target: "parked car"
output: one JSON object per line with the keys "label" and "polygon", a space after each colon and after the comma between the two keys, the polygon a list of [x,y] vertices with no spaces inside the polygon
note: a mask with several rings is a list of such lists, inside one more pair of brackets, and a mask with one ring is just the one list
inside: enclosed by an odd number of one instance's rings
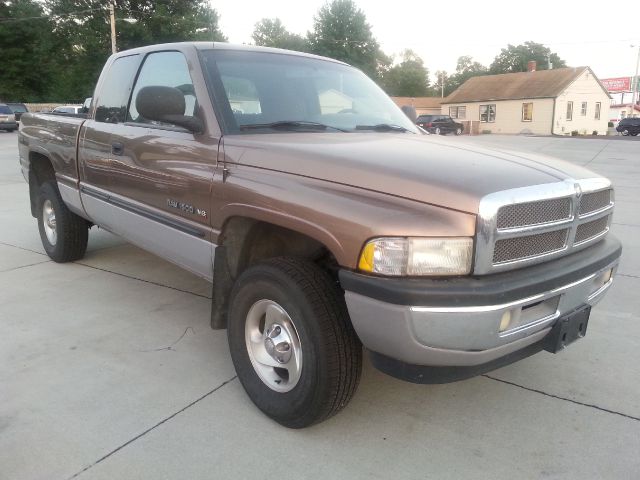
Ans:
{"label": "parked car", "polygon": [[[103,70],[88,115],[24,114],[18,140],[20,163],[45,252],[56,262],[74,262],[85,255],[89,229],[96,224],[212,282],[211,327],[227,330],[230,354],[240,382],[255,405],[280,424],[297,429],[325,420],[346,406],[356,390],[362,370],[363,345],[378,370],[413,383],[445,383],[478,375],[544,350],[556,353],[585,335],[590,311],[611,287],[622,247],[609,231],[614,205],[612,182],[586,169],[545,156],[456,147],[425,134],[362,72],[341,62],[301,53],[209,42],[151,45],[110,56]],[[322,110],[325,88],[335,88],[355,107],[346,111]],[[239,98],[251,108],[251,113],[232,110]],[[557,364],[543,373],[547,378],[556,375]]]}
{"label": "parked car", "polygon": [[0,130],[14,131],[18,129],[18,126],[15,115],[12,110],[8,105],[4,104],[0,104]]}
{"label": "parked car", "polygon": [[20,119],[23,113],[27,113],[28,109],[26,105],[22,103],[7,103],[7,105],[13,112],[15,116],[16,122],[20,123]]}
{"label": "parked car", "polygon": [[453,133],[459,136],[464,131],[464,127],[461,123],[455,122],[449,115],[421,115],[416,119],[416,124],[430,133],[445,135],[449,133]]}
{"label": "parked car", "polygon": [[53,113],[74,114],[78,114],[82,113],[82,105],[66,105],[64,106],[59,106],[54,108],[52,112]]}
{"label": "parked car", "polygon": [[632,136],[636,136],[640,131],[640,116],[635,118],[625,118],[620,121],[616,128],[616,130],[625,136],[631,135]]}

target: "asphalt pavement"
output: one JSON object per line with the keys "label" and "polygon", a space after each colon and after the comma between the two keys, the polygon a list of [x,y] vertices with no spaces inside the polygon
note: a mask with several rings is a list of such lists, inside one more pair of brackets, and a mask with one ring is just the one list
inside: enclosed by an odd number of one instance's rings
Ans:
{"label": "asphalt pavement", "polygon": [[100,229],[92,228],[86,258],[71,264],[55,264],[43,252],[35,220],[29,212],[28,188],[19,171],[16,133],[0,133],[0,479],[191,479],[234,478],[387,479],[636,479],[640,478],[640,198],[640,143],[631,139],[585,139],[505,136],[451,137],[448,141],[549,154],[580,164],[612,179],[617,189],[613,231],[625,245],[619,273],[609,294],[592,312],[587,336],[558,355],[542,353],[486,375],[453,384],[428,386],[407,384],[379,373],[366,361],[361,385],[349,407],[329,421],[301,431],[287,430],[268,419],[253,406],[236,379],[224,332],[209,329],[210,285]]}

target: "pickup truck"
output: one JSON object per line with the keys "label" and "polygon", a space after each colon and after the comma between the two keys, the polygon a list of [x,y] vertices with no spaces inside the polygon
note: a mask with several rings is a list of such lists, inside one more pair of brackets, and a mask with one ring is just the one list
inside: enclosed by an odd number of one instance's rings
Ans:
{"label": "pickup truck", "polygon": [[245,391],[260,410],[282,425],[296,429],[323,421],[346,406],[359,384],[364,351],[378,370],[416,384],[463,380],[544,350],[556,352],[585,335],[591,309],[611,286],[621,252],[621,245],[609,232],[615,200],[611,182],[581,167],[543,156],[482,149],[428,134],[416,127],[375,83],[357,69],[332,59],[275,49],[205,42],[156,45],[117,53],[109,58],[99,79],[87,115],[23,114],[18,140],[21,169],[29,185],[31,206],[46,253],[57,263],[78,260],[85,254],[89,228],[97,225],[212,282],[211,327],[226,329],[232,360]]}

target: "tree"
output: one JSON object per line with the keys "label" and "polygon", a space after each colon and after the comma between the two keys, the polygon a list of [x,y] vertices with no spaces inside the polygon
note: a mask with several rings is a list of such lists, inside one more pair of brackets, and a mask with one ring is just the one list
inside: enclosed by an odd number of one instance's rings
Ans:
{"label": "tree", "polygon": [[396,96],[407,96],[412,97],[427,96],[430,92],[429,87],[428,70],[424,65],[423,61],[416,53],[411,50],[405,50],[401,55],[402,61],[398,64],[391,67],[382,75],[382,86],[389,95]]}
{"label": "tree", "polygon": [[490,72],[488,68],[476,61],[475,62],[471,56],[462,56],[458,58],[456,69],[456,73],[448,77],[445,83],[445,96],[447,96],[468,80],[470,78],[476,76],[486,75]]}
{"label": "tree", "polygon": [[49,82],[55,45],[52,36],[52,24],[39,3],[33,0],[13,0],[12,2],[0,1],[0,101],[11,101],[30,102],[46,100],[49,88]]}
{"label": "tree", "polygon": [[284,26],[279,18],[270,19],[264,18],[255,24],[254,30],[252,34],[252,39],[256,45],[269,47],[280,48],[304,52],[309,50],[307,40],[302,36],[289,32]]}
{"label": "tree", "polygon": [[[58,42],[56,57],[58,63],[57,74],[51,79],[53,92],[51,100],[79,100],[91,95],[101,69],[111,52],[110,29],[108,3],[102,0],[44,0],[46,8],[54,15],[54,33]],[[121,50],[157,43],[193,40],[225,40],[218,26],[219,14],[203,0],[116,0],[116,11],[117,48]]]}
{"label": "tree", "polygon": [[566,62],[559,57],[557,53],[552,53],[550,49],[542,44],[529,41],[517,46],[509,44],[506,48],[502,49],[500,54],[496,56],[490,67],[491,74],[522,72],[527,71],[528,61],[533,60],[537,62],[537,70],[544,70],[549,69],[549,59],[552,64],[552,69],[566,67]]}
{"label": "tree", "polygon": [[346,62],[360,69],[373,79],[379,79],[382,73],[388,66],[389,60],[381,50],[379,45],[373,35],[364,13],[355,4],[352,0],[334,0],[330,3],[325,4],[314,18],[314,30],[308,33],[308,39],[311,52]]}

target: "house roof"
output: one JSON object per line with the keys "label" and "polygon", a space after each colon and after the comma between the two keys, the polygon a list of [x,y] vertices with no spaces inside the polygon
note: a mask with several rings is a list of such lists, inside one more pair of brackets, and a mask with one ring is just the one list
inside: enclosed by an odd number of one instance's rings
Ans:
{"label": "house roof", "polygon": [[558,96],[578,77],[589,67],[578,67],[574,68],[562,68],[550,70],[542,70],[531,72],[524,72],[472,77],[442,101],[443,104],[497,100],[509,100],[539,98],[553,98]]}
{"label": "house roof", "polygon": [[406,106],[412,106],[415,108],[439,108],[441,104],[444,99],[440,97],[390,97],[399,107]]}

